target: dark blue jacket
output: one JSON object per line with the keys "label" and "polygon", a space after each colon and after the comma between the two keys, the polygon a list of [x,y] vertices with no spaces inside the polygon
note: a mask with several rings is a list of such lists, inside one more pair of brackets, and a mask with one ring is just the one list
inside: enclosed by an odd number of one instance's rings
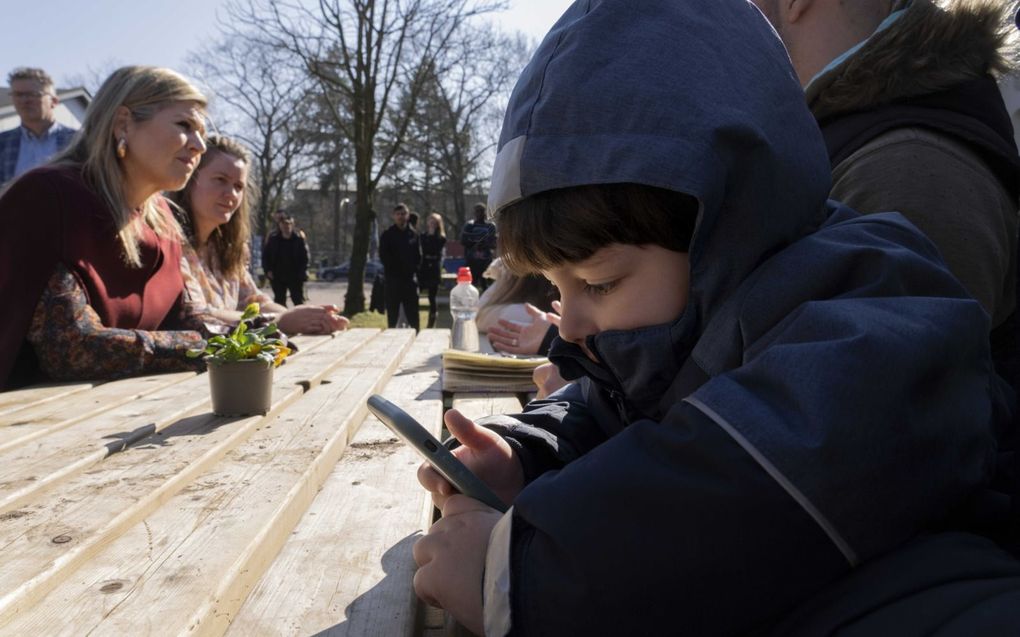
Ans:
{"label": "dark blue jacket", "polygon": [[490,540],[484,597],[487,627],[493,634],[605,635],[738,634],[771,628],[806,603],[819,590],[910,540],[938,528],[987,483],[994,465],[996,427],[1008,418],[989,356],[987,315],[947,270],[935,246],[899,214],[860,215],[825,198],[831,185],[826,150],[781,43],[757,9],[745,0],[587,0],[575,2],[548,34],[517,84],[505,117],[489,200],[492,211],[545,190],[588,184],[633,182],[687,193],[699,199],[700,209],[690,249],[691,291],[685,313],[672,324],[596,334],[586,344],[601,362],[592,364],[576,345],[558,341],[549,355],[576,384],[518,414],[484,421],[510,439],[523,462],[528,483]]}

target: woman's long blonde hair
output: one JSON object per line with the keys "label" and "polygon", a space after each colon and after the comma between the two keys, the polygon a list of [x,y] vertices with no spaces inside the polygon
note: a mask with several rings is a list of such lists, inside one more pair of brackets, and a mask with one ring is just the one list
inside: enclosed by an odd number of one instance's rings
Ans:
{"label": "woman's long blonde hair", "polygon": [[[124,106],[129,110],[134,121],[141,122],[150,119],[159,111],[172,103],[184,101],[197,102],[203,109],[207,103],[205,96],[181,75],[169,69],[144,66],[127,66],[116,70],[102,85],[87,109],[82,127],[66,150],[54,159],[54,163],[81,165],[84,178],[107,204],[119,234],[124,251],[125,262],[136,267],[141,267],[139,248],[140,228],[132,222],[133,215],[125,200],[124,187],[125,175],[116,153],[115,124],[118,108]],[[173,219],[160,212],[158,205],[161,195],[157,192],[143,203],[141,210],[143,221],[159,235],[180,236],[180,231]]]}
{"label": "woman's long blonde hair", "polygon": [[[218,135],[210,135],[206,140],[207,149],[194,173],[183,190],[170,194],[168,198],[182,210],[186,217],[185,222],[194,229],[194,216],[191,194],[196,178],[212,159],[221,154],[240,160],[249,170],[238,209],[234,213],[230,221],[218,227],[208,239],[209,248],[215,256],[217,266],[222,274],[228,277],[238,276],[247,265],[249,251],[247,247],[250,239],[250,210],[255,193],[252,181],[251,156],[247,149],[239,142],[230,138]],[[197,248],[196,238],[191,236],[192,245]]]}
{"label": "woman's long blonde hair", "polygon": [[434,219],[437,223],[436,230],[436,234],[445,238],[446,236],[443,219],[437,212],[431,212],[426,218],[426,222],[423,234],[433,234],[428,232],[428,226],[427,221],[430,219]]}

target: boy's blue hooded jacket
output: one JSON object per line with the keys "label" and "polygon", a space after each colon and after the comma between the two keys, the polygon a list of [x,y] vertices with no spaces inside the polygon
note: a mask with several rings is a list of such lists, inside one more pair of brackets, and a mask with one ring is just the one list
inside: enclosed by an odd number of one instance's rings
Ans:
{"label": "boy's blue hooded jacket", "polygon": [[996,426],[1005,412],[989,359],[988,318],[946,269],[934,245],[898,214],[859,215],[825,199],[831,182],[824,144],[780,40],[756,8],[745,0],[583,0],[574,3],[548,34],[517,84],[506,113],[489,201],[493,211],[542,191],[578,185],[631,182],[689,193],[701,203],[690,251],[692,289],[687,310],[674,324],[594,335],[587,343],[602,364],[590,364],[577,346],[559,341],[550,353],[565,375],[581,381],[518,414],[482,421],[508,438],[523,462],[528,483],[492,535],[487,561],[484,601],[488,634],[734,634],[770,627],[827,584],[928,530],[943,528],[992,472]]}

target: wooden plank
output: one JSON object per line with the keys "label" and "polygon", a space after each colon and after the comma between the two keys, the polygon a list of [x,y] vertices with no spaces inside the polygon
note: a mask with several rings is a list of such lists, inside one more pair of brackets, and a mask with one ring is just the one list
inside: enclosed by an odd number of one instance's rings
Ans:
{"label": "wooden plank", "polygon": [[290,376],[318,380],[378,334],[378,330],[351,330],[281,367],[276,382],[273,411],[267,416],[242,419],[217,418],[207,411],[174,422],[157,432],[48,493],[39,494],[25,506],[4,515],[0,527],[0,601],[0,627],[19,612],[32,606],[45,594],[109,543],[184,488],[291,402],[303,394]]}
{"label": "wooden plank", "polygon": [[127,378],[102,384],[88,391],[77,393],[27,409],[22,410],[5,417],[0,417],[0,453],[35,439],[49,434],[124,404],[135,401],[159,390],[196,376],[196,372],[189,371]]}
{"label": "wooden plank", "polygon": [[[0,515],[13,511],[33,499],[42,491],[56,485],[131,444],[160,431],[187,416],[210,409],[207,376],[193,376],[187,380],[164,388],[65,429],[58,428],[45,437],[0,452]],[[274,391],[281,400],[297,385],[308,386],[311,375],[320,374],[327,369],[322,361],[337,356],[336,346],[342,352],[357,346],[378,330],[352,331],[337,341],[337,345],[316,353],[322,347],[334,341],[330,336],[305,339],[300,354],[275,372]]]}
{"label": "wooden plank", "polygon": [[78,382],[34,385],[20,389],[0,392],[0,416],[6,416],[22,409],[39,405],[84,391],[89,390],[99,382]]}
{"label": "wooden plank", "polygon": [[522,406],[516,394],[494,394],[458,394],[454,396],[453,407],[472,420],[495,414],[514,413],[520,413]]}
{"label": "wooden plank", "polygon": [[251,435],[147,518],[137,519],[133,527],[106,547],[35,606],[19,613],[5,629],[16,635],[61,632],[116,634],[160,633],[221,634],[247,592],[275,556],[348,443],[349,430],[364,418],[364,399],[393,372],[414,332],[393,330],[379,335],[324,379],[322,385],[313,389]]}
{"label": "wooden plank", "polygon": [[[228,635],[310,635],[316,633],[334,635],[391,636],[410,635],[414,626],[416,601],[412,588],[414,565],[411,553],[412,543],[427,528],[432,508],[430,499],[417,483],[416,472],[420,457],[400,442],[376,419],[370,415],[268,572],[263,576],[230,626]],[[449,344],[449,330],[424,330],[382,393],[403,407],[437,435],[442,411],[439,384],[440,354]]]}

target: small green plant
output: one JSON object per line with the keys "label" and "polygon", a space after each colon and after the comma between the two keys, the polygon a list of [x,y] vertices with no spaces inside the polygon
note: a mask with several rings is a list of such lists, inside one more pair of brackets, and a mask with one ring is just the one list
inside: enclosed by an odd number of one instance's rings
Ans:
{"label": "small green plant", "polygon": [[229,334],[213,336],[206,342],[204,347],[187,351],[187,356],[193,358],[203,356],[216,362],[230,362],[255,359],[262,360],[278,367],[291,351],[279,337],[280,333],[275,322],[262,327],[249,329],[246,321],[259,316],[260,308],[258,302],[247,305],[238,326]]}

